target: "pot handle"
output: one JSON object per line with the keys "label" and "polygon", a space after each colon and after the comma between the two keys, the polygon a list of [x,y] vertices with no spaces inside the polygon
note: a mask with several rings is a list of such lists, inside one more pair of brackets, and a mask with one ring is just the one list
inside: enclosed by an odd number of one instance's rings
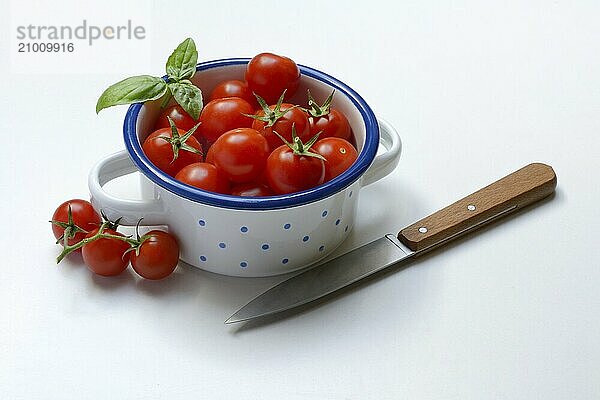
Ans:
{"label": "pot handle", "polygon": [[380,130],[380,143],[385,148],[385,152],[376,156],[373,162],[363,176],[361,182],[361,186],[367,186],[381,179],[391,173],[398,164],[402,148],[401,138],[395,128],[383,119],[378,119],[378,122]]}
{"label": "pot handle", "polygon": [[109,181],[114,179],[137,171],[127,152],[123,150],[106,157],[100,160],[91,170],[88,179],[88,184],[91,195],[91,201],[94,207],[98,210],[102,210],[107,217],[112,221],[122,217],[121,222],[122,225],[134,225],[143,217],[142,225],[164,225],[166,221],[164,206],[160,199],[142,199],[138,200],[120,199],[109,194],[102,187]]}

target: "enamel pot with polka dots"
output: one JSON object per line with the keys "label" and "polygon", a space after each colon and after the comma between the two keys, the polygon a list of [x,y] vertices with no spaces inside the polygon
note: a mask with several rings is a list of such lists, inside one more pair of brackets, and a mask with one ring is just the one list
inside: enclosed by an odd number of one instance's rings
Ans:
{"label": "enamel pot with polka dots", "polygon": [[[196,267],[216,273],[235,276],[254,277],[282,274],[311,265],[327,255],[343,242],[353,227],[361,187],[371,184],[390,173],[397,165],[401,151],[400,137],[393,127],[381,119],[377,119],[368,104],[352,89],[333,77],[309,67],[299,66],[302,74],[300,86],[292,102],[302,104],[308,88],[316,99],[323,99],[335,88],[334,107],[340,109],[349,118],[359,153],[358,159],[347,171],[329,182],[306,191],[291,194],[257,198],[239,197],[208,192],[183,184],[159,170],[143,153],[141,143],[151,132],[160,111],[160,104],[156,102],[131,105],[127,112],[124,123],[124,137],[126,150],[108,156],[97,163],[90,172],[89,183],[93,204],[111,219],[122,217],[122,225],[133,225],[143,216],[142,223],[148,225],[166,225],[180,242],[180,260]],[[206,95],[220,82],[227,79],[243,79],[248,59],[225,59],[198,64],[193,81]],[[120,199],[105,191],[102,186],[111,179],[137,171],[141,172],[142,200]]]}

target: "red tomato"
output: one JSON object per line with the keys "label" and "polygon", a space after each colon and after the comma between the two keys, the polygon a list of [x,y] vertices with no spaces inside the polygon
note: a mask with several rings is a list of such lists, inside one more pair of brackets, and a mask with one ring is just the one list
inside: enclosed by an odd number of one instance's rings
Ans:
{"label": "red tomato", "polygon": [[137,253],[135,251],[131,252],[131,264],[136,273],[146,279],[157,280],[165,278],[173,272],[177,265],[179,260],[179,246],[175,238],[166,232],[157,230],[153,230],[142,236],[144,239]]}
{"label": "red tomato", "polygon": [[220,136],[210,149],[209,154],[212,150],[211,159],[216,167],[225,174],[228,179],[235,183],[240,183],[253,181],[260,176],[265,166],[266,160],[269,155],[269,147],[266,139],[255,130],[250,128],[238,128],[227,132]]}
{"label": "red tomato", "polygon": [[[70,205],[73,224],[87,232],[91,231],[99,227],[101,223],[101,217],[94,209],[89,201],[78,199],[74,199],[65,202],[58,206],[52,217],[52,230],[56,239],[63,243],[62,238],[64,234],[65,226],[69,223],[68,212]],[[69,245],[73,245],[81,241],[86,236],[86,232],[77,232],[66,240]],[[81,251],[81,248],[75,251]]]}
{"label": "red tomato", "polygon": [[331,137],[337,137],[346,140],[350,140],[352,132],[350,125],[345,115],[336,109],[331,109],[327,114],[319,117],[309,116],[308,120],[310,128],[311,136],[321,131],[320,137],[321,139]]}
{"label": "red tomato", "polygon": [[286,94],[288,98],[293,96],[299,85],[300,77],[300,72],[295,62],[289,58],[269,53],[261,53],[252,58],[247,67],[245,78],[251,91],[259,95],[271,104],[276,102],[284,90],[287,90]]}
{"label": "red tomato", "polygon": [[311,138],[307,115],[300,108],[288,103],[283,103],[277,111],[277,105],[273,105],[268,107],[271,112],[267,113],[262,109],[255,115],[260,118],[269,119],[269,122],[258,119],[255,119],[251,127],[257,130],[267,139],[270,149],[274,150],[283,144],[280,138],[273,133],[273,129],[288,141],[292,141],[292,125],[294,125],[296,130],[297,136],[303,141],[307,141]]}
{"label": "red tomato", "polygon": [[253,114],[254,110],[253,106],[243,99],[236,97],[231,97],[212,100],[204,106],[199,119],[201,123],[195,134],[197,138],[204,137],[209,143],[213,143],[224,133],[236,128],[251,128],[253,119],[242,114]]}
{"label": "red tomato", "polygon": [[358,156],[358,152],[351,143],[343,139],[335,137],[330,137],[317,141],[312,147],[313,151],[321,155],[326,159],[325,164],[325,182],[331,180],[345,171],[354,163]]}
{"label": "red tomato", "polygon": [[274,194],[269,187],[260,183],[252,182],[248,183],[244,183],[234,186],[231,190],[231,195],[246,197],[256,197],[271,196]]}
{"label": "red tomato", "polygon": [[229,183],[224,174],[217,169],[214,165],[207,163],[200,162],[187,165],[176,174],[175,179],[192,186],[205,190],[218,193],[229,193]]}
{"label": "red tomato", "polygon": [[232,97],[236,97],[241,98],[245,100],[252,105],[256,107],[256,99],[248,86],[247,82],[239,80],[228,80],[222,82],[213,89],[210,96],[209,101],[221,98]]}
{"label": "red tomato", "polygon": [[344,114],[340,111],[336,109],[331,109],[331,105],[335,91],[329,95],[322,105],[319,105],[312,96],[309,90],[307,90],[308,102],[308,106],[307,110],[309,117],[308,119],[311,133],[311,136],[321,132],[319,138],[338,137],[349,141],[352,134],[351,128],[349,122]]}
{"label": "red tomato", "polygon": [[188,132],[198,121],[195,120],[178,104],[164,108],[158,118],[154,130],[157,130],[163,128],[170,128],[170,125],[168,121],[167,117],[170,117],[178,128]]}
{"label": "red tomato", "polygon": [[266,173],[266,177],[272,190],[278,194],[283,194],[296,192],[309,189],[323,183],[324,181],[325,169],[323,160],[312,156],[294,154],[294,151],[287,145],[282,145],[271,153],[267,160]]}
{"label": "red tomato", "polygon": [[[125,252],[132,247],[126,242],[118,239],[106,238],[100,238],[82,246],[82,252],[83,260],[89,269],[96,274],[104,276],[114,276],[119,274],[124,271],[129,263],[129,259],[130,253],[125,254]],[[123,235],[111,229],[104,229],[103,233],[124,237]],[[88,238],[93,236],[98,232],[97,228],[85,237]]]}
{"label": "red tomato", "polygon": [[[183,167],[192,163],[203,161],[203,155],[195,153],[182,148],[182,144],[177,138],[173,139],[171,128],[162,128],[149,135],[144,142],[142,147],[144,152],[151,162],[164,172],[171,176],[175,176]],[[191,136],[185,140],[185,145],[189,146],[199,152],[201,152],[201,145],[195,137]],[[178,128],[178,133],[180,138],[187,133]],[[177,148],[177,157],[174,161],[174,149]],[[165,138],[172,140],[171,142]]]}

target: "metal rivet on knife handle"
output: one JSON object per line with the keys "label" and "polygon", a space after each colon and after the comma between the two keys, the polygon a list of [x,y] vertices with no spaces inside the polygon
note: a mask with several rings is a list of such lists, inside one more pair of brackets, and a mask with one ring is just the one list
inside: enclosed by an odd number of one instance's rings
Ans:
{"label": "metal rivet on knife handle", "polygon": [[541,163],[532,163],[491,184],[468,196],[401,230],[398,235],[398,239],[412,250],[418,252],[435,247],[467,232],[476,229],[497,218],[503,216],[552,194],[555,189],[557,181],[556,175],[552,167]]}

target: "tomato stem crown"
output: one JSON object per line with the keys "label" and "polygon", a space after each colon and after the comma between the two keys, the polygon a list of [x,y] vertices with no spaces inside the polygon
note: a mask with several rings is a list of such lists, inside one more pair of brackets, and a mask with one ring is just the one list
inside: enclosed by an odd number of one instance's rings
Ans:
{"label": "tomato stem crown", "polygon": [[254,96],[256,97],[257,101],[261,108],[264,113],[264,116],[248,114],[242,114],[246,116],[266,123],[265,127],[272,127],[277,121],[281,117],[291,110],[299,107],[298,104],[281,111],[281,109],[287,89],[285,89],[282,93],[277,102],[272,110],[263,98],[257,94],[253,92]]}
{"label": "tomato stem crown", "polygon": [[171,137],[165,136],[157,136],[156,139],[160,139],[164,140],[168,142],[172,145],[173,157],[171,164],[176,161],[179,155],[179,151],[182,150],[188,151],[197,154],[202,155],[201,151],[185,143],[190,138],[200,125],[200,122],[198,123],[182,136],[179,135],[178,129],[171,118],[168,115],[167,118],[171,128]]}
{"label": "tomato stem crown", "polygon": [[124,252],[124,255],[127,254],[132,251],[135,251],[137,257],[138,255],[139,257],[140,249],[141,245],[150,237],[147,235],[140,236],[139,231],[139,227],[143,218],[140,218],[137,222],[135,227],[136,239],[135,241],[129,249]]}
{"label": "tomato stem crown", "polygon": [[104,212],[104,210],[100,210],[100,213],[104,222],[106,223],[108,229],[114,230],[116,231],[123,217],[120,217],[113,221],[112,221],[108,218]]}
{"label": "tomato stem crown", "polygon": [[67,211],[68,219],[67,223],[63,222],[54,220],[49,221],[54,225],[58,226],[64,229],[63,233],[64,234],[57,239],[56,244],[63,242],[63,247],[67,247],[69,239],[73,239],[77,233],[81,232],[86,234],[89,232],[75,224],[73,219],[71,206],[69,203]]}
{"label": "tomato stem crown", "polygon": [[312,96],[309,89],[307,89],[308,103],[309,109],[306,109],[306,112],[311,116],[315,117],[319,117],[324,116],[329,114],[331,105],[335,91],[334,89],[321,106],[320,107]]}
{"label": "tomato stem crown", "polygon": [[297,135],[294,122],[292,125],[292,143],[288,142],[284,137],[277,132],[273,130],[273,133],[277,135],[293,152],[294,155],[312,157],[327,161],[323,156],[317,153],[309,151],[312,146],[317,141],[319,136],[323,132],[321,131],[314,135],[308,142],[304,143],[302,141]]}

